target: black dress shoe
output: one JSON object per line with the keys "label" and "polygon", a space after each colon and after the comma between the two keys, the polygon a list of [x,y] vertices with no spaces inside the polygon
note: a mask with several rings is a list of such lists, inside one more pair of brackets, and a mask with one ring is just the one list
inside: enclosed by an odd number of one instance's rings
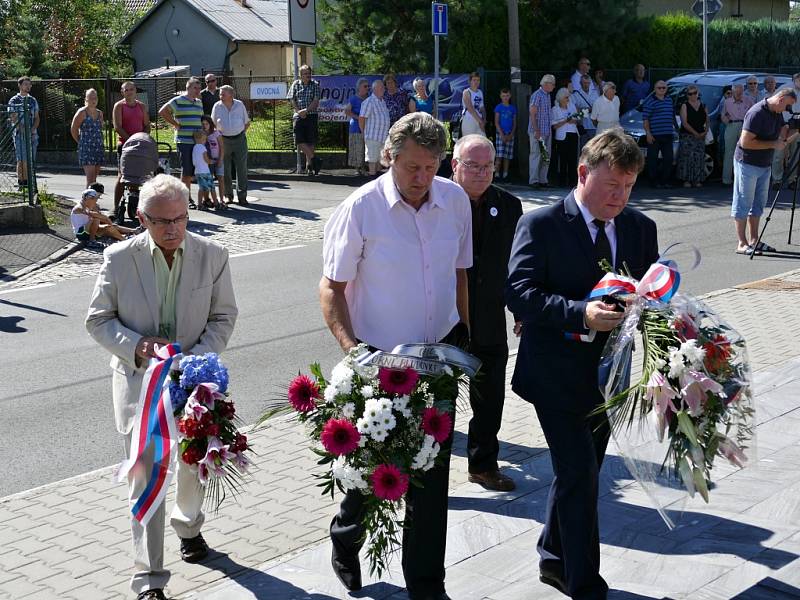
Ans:
{"label": "black dress shoe", "polygon": [[480,485],[489,490],[496,491],[512,491],[516,488],[514,481],[506,475],[495,469],[496,470],[487,471],[480,473],[470,473],[468,477],[469,481]]}
{"label": "black dress shoe", "polygon": [[337,557],[332,555],[331,562],[332,567],[335,574],[344,587],[351,591],[359,591],[362,587],[362,582],[360,564],[358,557]]}
{"label": "black dress shoe", "polygon": [[544,572],[540,572],[539,578],[540,582],[551,586],[556,589],[560,592],[565,595],[569,595],[567,591],[566,583],[563,578],[555,574],[551,573]]}
{"label": "black dress shoe", "polygon": [[245,198],[244,197],[238,199],[238,204],[244,206],[245,206],[249,205],[249,201]]}
{"label": "black dress shoe", "polygon": [[137,600],[168,600],[164,594],[162,589],[151,589],[142,592],[137,595]]}
{"label": "black dress shoe", "polygon": [[203,538],[202,534],[198,534],[195,538],[181,538],[180,550],[182,560],[188,563],[197,563],[207,557],[209,551],[209,547]]}

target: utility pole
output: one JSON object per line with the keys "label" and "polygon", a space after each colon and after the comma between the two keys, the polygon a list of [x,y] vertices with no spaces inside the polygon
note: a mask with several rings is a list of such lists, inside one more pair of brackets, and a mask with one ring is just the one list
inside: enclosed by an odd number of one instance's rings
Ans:
{"label": "utility pole", "polygon": [[707,71],[708,69],[708,21],[707,0],[703,0],[703,62],[704,70]]}
{"label": "utility pole", "polygon": [[528,124],[528,101],[531,91],[531,86],[522,83],[521,74],[520,42],[519,33],[518,0],[507,0],[509,50],[510,68],[510,87],[512,95],[512,103],[517,107],[517,133],[516,137],[518,164],[520,174],[527,182],[528,176],[528,160],[529,151],[528,136],[521,132],[527,132]]}

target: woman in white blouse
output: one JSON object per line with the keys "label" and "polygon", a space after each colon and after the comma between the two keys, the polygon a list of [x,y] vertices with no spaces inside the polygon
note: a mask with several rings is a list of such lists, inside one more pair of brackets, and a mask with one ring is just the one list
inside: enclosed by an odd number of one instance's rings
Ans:
{"label": "woman in white blouse", "polygon": [[558,163],[559,187],[571,187],[577,183],[578,132],[576,123],[580,120],[575,117],[576,109],[568,89],[564,87],[559,89],[556,95],[556,101],[551,110],[551,120],[555,145],[555,156]]}
{"label": "woman in white blouse", "polygon": [[592,108],[591,117],[592,121],[597,125],[596,133],[599,134],[608,129],[619,126],[619,121],[620,101],[616,94],[616,85],[612,82],[606,82],[603,87],[603,95],[598,98],[594,103]]}

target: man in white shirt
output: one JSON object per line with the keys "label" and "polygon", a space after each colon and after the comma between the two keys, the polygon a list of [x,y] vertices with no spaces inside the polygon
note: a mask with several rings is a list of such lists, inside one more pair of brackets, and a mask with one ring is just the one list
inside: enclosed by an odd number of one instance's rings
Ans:
{"label": "man in white shirt", "polygon": [[616,85],[612,82],[606,82],[603,87],[603,95],[598,98],[594,103],[592,108],[591,117],[596,126],[596,133],[599,134],[608,129],[619,126],[619,111],[620,101],[618,96],[616,96]]}
{"label": "man in white shirt", "polygon": [[596,127],[590,115],[593,105],[599,96],[596,91],[592,86],[591,78],[588,74],[580,76],[580,86],[573,91],[572,96],[572,100],[577,110],[586,109],[586,116],[581,123],[583,127],[583,133],[580,134],[578,152],[579,154],[583,146],[596,134]]}
{"label": "man in white shirt", "polygon": [[384,143],[388,134],[391,121],[389,110],[384,99],[385,86],[382,80],[375,80],[372,84],[372,93],[362,104],[358,118],[359,126],[364,135],[365,149],[365,160],[368,164],[369,175],[372,176],[376,174],[381,157]]}
{"label": "man in white shirt", "polygon": [[[469,197],[458,184],[435,176],[446,149],[445,127],[426,112],[415,112],[402,117],[391,127],[382,158],[390,171],[353,192],[336,210],[325,227],[323,251],[324,267],[319,287],[321,308],[327,325],[345,353],[361,342],[382,350],[391,350],[398,344],[444,342],[467,347],[469,318],[467,269],[472,266],[472,218]],[[422,488],[412,486],[408,492],[406,517],[410,526],[403,531],[404,554],[402,564],[410,600],[448,599],[444,589],[449,450],[447,441],[443,446],[445,461],[425,474]],[[350,590],[361,589],[361,577],[358,554],[364,540],[359,511],[365,497],[357,490],[348,493],[330,527],[333,546],[332,565],[341,582]]]}
{"label": "man in white shirt", "polygon": [[225,85],[220,88],[220,100],[213,107],[211,116],[217,130],[219,130],[224,140],[223,169],[224,173],[224,189],[228,195],[229,203],[233,201],[233,173],[236,173],[236,187],[238,203],[243,206],[248,204],[247,197],[248,183],[247,160],[248,151],[246,133],[250,126],[251,122],[244,103],[235,98],[235,89],[231,86]]}
{"label": "man in white shirt", "polygon": [[[574,90],[580,89],[581,85],[581,77],[585,75],[589,76],[590,67],[591,65],[590,60],[586,57],[581,57],[577,65],[577,70],[571,75],[571,82]],[[590,76],[590,87],[599,97],[601,91],[597,89],[597,85],[592,81]]]}

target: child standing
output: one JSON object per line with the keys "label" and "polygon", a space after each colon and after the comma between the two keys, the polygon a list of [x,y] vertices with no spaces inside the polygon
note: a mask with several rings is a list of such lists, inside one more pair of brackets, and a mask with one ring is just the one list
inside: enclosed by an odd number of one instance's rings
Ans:
{"label": "child standing", "polygon": [[511,96],[511,91],[507,88],[503,88],[500,93],[501,103],[494,108],[495,116],[496,138],[495,149],[496,147],[496,159],[495,170],[499,179],[508,179],[509,163],[513,158],[514,150],[514,140],[517,118],[517,109],[515,105],[510,104]]}
{"label": "child standing", "polygon": [[[225,206],[218,200],[215,189],[214,181],[209,166],[213,161],[209,156],[206,147],[207,135],[203,130],[194,131],[193,137],[195,144],[192,151],[192,159],[196,178],[199,189],[198,198],[198,208],[202,210],[204,207],[209,208],[221,209]],[[209,201],[209,192],[213,201]]]}
{"label": "child standing", "polygon": [[223,156],[224,158],[224,152],[223,137],[216,129],[212,119],[208,115],[204,115],[201,119],[203,130],[207,136],[207,140],[206,144],[209,156],[214,162],[210,166],[211,174],[216,178],[219,188],[219,197],[221,201],[225,198]]}

